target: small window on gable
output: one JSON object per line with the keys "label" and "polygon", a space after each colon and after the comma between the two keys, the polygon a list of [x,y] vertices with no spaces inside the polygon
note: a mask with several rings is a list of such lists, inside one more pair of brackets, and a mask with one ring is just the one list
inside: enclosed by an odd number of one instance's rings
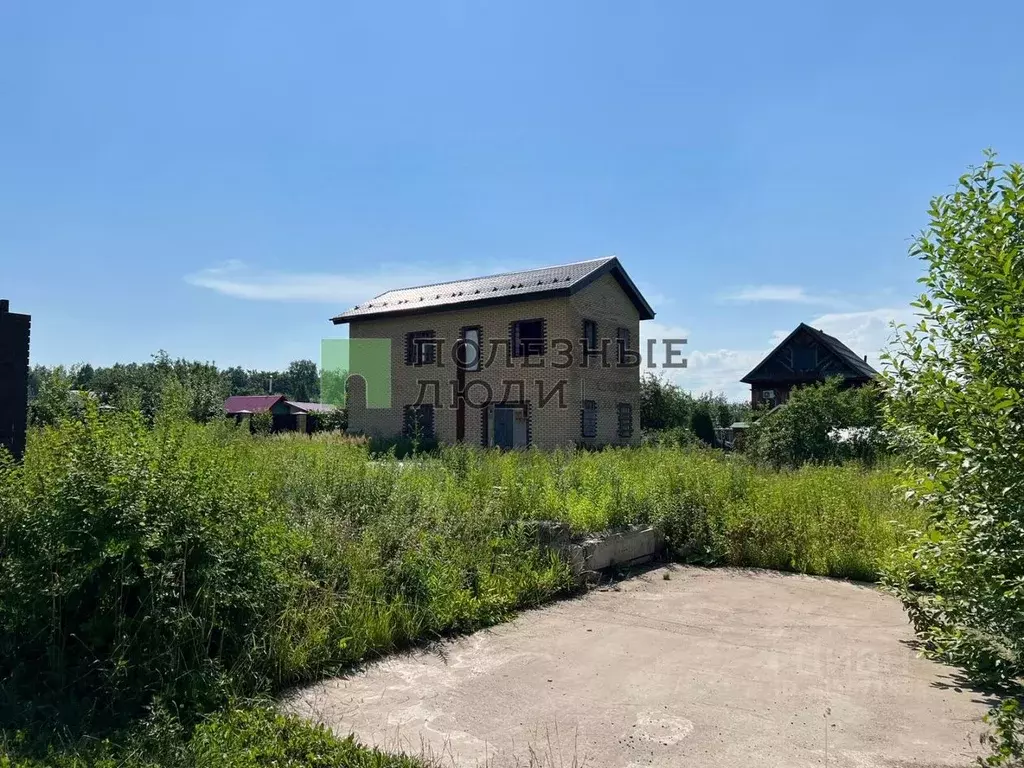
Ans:
{"label": "small window on gable", "polygon": [[542,318],[516,321],[511,324],[510,343],[513,357],[522,357],[538,355],[544,355],[546,350],[546,335],[545,322]]}
{"label": "small window on gable", "polygon": [[793,348],[793,365],[794,371],[801,372],[814,370],[817,366],[817,349],[812,346],[797,346]]}
{"label": "small window on gable", "polygon": [[633,428],[632,405],[628,403],[619,403],[617,406],[618,428],[618,436],[621,438],[631,438],[633,433]]}
{"label": "small window on gable", "polygon": [[434,428],[434,406],[427,404],[406,405],[403,414],[403,436],[420,440],[433,440],[435,435]]}
{"label": "small window on gable", "polygon": [[597,402],[593,400],[584,400],[583,405],[581,421],[581,433],[583,438],[595,438],[597,435]]}
{"label": "small window on gable", "polygon": [[765,403],[770,405],[774,405],[776,400],[776,393],[774,389],[763,389],[761,393],[760,399],[762,403]]}
{"label": "small window on gable", "polygon": [[437,346],[434,330],[410,332],[406,334],[406,364],[420,366],[433,364],[436,360]]}

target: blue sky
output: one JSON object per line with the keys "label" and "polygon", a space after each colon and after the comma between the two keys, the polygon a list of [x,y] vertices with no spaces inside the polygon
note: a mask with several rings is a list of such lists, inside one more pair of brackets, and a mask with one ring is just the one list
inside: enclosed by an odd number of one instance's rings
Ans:
{"label": "blue sky", "polygon": [[1012,35],[1024,22],[1021,3],[995,1],[981,12],[962,2],[835,3],[519,2],[104,2],[61,5],[0,1],[0,295],[33,316],[34,363],[141,361],[157,350],[244,367],[283,367],[290,359],[318,356],[320,338],[344,333],[326,322],[332,314],[387,288],[617,254],[659,314],[643,331],[649,336],[686,335],[690,367],[676,377],[685,388],[745,393],[737,379],[799,321],[813,322],[874,359],[890,319],[906,317],[920,266],[905,255],[909,238],[924,226],[927,203],[991,146],[1007,161],[1024,160],[1024,63]]}

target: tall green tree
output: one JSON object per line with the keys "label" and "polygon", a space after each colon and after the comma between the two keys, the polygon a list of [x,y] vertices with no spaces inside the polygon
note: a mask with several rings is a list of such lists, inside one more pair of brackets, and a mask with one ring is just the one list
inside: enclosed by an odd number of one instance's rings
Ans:
{"label": "tall green tree", "polygon": [[1022,689],[1019,682],[1024,678],[1024,167],[999,165],[990,152],[983,164],[961,177],[955,191],[931,201],[929,226],[916,240],[910,253],[925,262],[924,293],[914,303],[921,321],[903,329],[890,355],[886,420],[911,458],[906,491],[931,512],[931,526],[889,574],[929,651],[965,668],[973,678],[1002,693],[1002,702],[991,715],[997,731],[990,765],[1012,765],[1022,754]]}
{"label": "tall green tree", "polygon": [[286,372],[289,389],[288,393],[292,399],[302,402],[318,402],[320,395],[320,379],[316,364],[312,360],[304,359],[291,362]]}
{"label": "tall green tree", "polygon": [[78,402],[72,391],[76,370],[66,370],[62,365],[51,368],[36,368],[34,371],[37,377],[35,397],[30,404],[28,416],[30,423],[35,426],[51,426],[78,414]]}

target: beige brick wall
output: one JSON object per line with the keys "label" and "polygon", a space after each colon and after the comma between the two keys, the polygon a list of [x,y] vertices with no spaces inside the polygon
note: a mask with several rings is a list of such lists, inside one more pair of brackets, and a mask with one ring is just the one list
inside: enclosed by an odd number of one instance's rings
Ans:
{"label": "beige brick wall", "polygon": [[[439,441],[456,441],[456,411],[452,403],[452,383],[457,375],[450,351],[465,326],[480,326],[483,343],[482,363],[491,357],[491,339],[507,342],[513,321],[542,318],[546,321],[547,350],[541,367],[525,364],[537,358],[512,358],[511,367],[506,364],[505,345],[498,346],[498,355],[491,365],[465,374],[473,403],[483,401],[487,388],[472,381],[486,382],[494,402],[510,394],[516,400],[520,394],[519,386],[506,387],[509,382],[524,382],[522,397],[528,404],[532,444],[544,449],[581,443],[581,411],[584,398],[598,401],[598,437],[589,442],[600,444],[637,442],[639,435],[639,368],[615,368],[615,340],[617,327],[629,327],[633,349],[639,346],[638,312],[613,277],[607,274],[571,297],[558,297],[396,317],[359,320],[350,324],[350,338],[387,338],[391,340],[392,408],[383,409],[366,408],[362,381],[352,380],[349,392],[349,430],[380,436],[401,435],[404,406],[415,403],[425,381],[428,394],[433,394],[432,382],[438,382],[441,407],[435,409],[435,431]],[[405,334],[416,331],[432,331],[442,344],[438,358],[442,366],[412,366],[405,363]],[[599,337],[609,338],[609,368],[602,367],[596,359],[586,369],[580,366],[580,346],[584,318],[597,321]],[[465,407],[465,441],[478,445],[483,443],[483,408]],[[616,403],[627,402],[633,406],[633,438],[618,438]],[[552,366],[567,359],[552,346],[555,339],[572,339],[574,360],[570,369]],[[561,408],[557,395],[541,406],[538,380],[545,395],[565,381]]]}
{"label": "beige brick wall", "polygon": [[[640,367],[618,367],[616,340],[618,328],[623,327],[629,330],[630,346],[634,351],[639,351],[639,312],[611,274],[606,274],[584,289],[569,298],[580,335],[584,319],[597,322],[598,339],[607,339],[607,367],[601,365],[601,359],[591,360],[593,364],[581,370],[577,383],[577,410],[582,409],[583,399],[595,400],[598,404],[597,437],[588,441],[598,445],[632,443],[639,443],[639,387]],[[631,438],[620,438],[618,434],[618,419],[617,406],[620,402],[632,405],[633,430]]]}

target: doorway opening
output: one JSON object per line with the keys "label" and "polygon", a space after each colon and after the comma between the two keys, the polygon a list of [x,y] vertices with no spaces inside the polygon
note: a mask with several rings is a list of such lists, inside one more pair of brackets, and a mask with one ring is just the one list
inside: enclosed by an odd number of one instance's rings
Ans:
{"label": "doorway opening", "polygon": [[487,407],[485,433],[488,445],[505,449],[524,448],[529,445],[529,425],[528,408],[526,403],[498,404]]}

